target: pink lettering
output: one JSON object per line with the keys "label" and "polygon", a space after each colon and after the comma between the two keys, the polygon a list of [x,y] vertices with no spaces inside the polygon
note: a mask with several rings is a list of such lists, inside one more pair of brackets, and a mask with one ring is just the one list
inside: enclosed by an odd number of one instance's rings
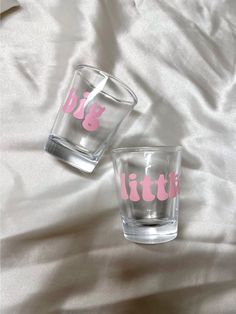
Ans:
{"label": "pink lettering", "polygon": [[125,176],[127,176],[123,173],[122,175],[121,173],[121,195],[122,199],[127,200],[129,198],[126,187]]}
{"label": "pink lettering", "polygon": [[69,93],[67,98],[63,107],[63,111],[67,113],[69,113],[73,111],[76,105],[78,98],[78,96],[76,94],[74,89],[72,88]]}
{"label": "pink lettering", "polygon": [[96,131],[99,127],[99,121],[98,119],[102,114],[105,110],[105,107],[103,107],[99,105],[94,103],[91,107],[90,106],[89,112],[86,116],[82,124],[83,127],[88,131]]}
{"label": "pink lettering", "polygon": [[[128,176],[124,173],[122,173],[120,178],[121,182],[121,195],[122,199],[126,200],[130,200],[134,202],[137,202],[141,200],[149,202],[153,201],[156,199],[163,201],[167,200],[169,198],[175,198],[180,191],[180,183],[179,176],[173,172],[168,173],[168,180],[165,178],[164,174],[160,174],[157,180],[153,181],[149,176],[144,176],[144,178],[140,181],[137,180],[137,175],[134,173],[129,174]],[[155,196],[152,192],[152,186],[155,182],[156,186],[156,193]],[[142,194],[140,198],[138,188],[139,184],[142,186]],[[169,187],[169,192],[166,191],[167,182]],[[127,190],[126,182],[128,185],[130,190]]]}
{"label": "pink lettering", "polygon": [[83,98],[80,100],[78,108],[76,110],[73,114],[73,116],[77,119],[78,119],[82,120],[84,117],[84,106],[87,99],[89,95],[89,93],[88,92],[84,92],[83,95],[84,98]]}
{"label": "pink lettering", "polygon": [[134,180],[129,182],[130,192],[130,200],[136,202],[140,200],[140,199],[137,189],[137,181],[135,180],[137,176],[135,176],[137,175],[133,173],[129,175],[129,179],[132,180]]}
{"label": "pink lettering", "polygon": [[165,189],[165,184],[167,183],[167,179],[166,181],[165,178],[163,174],[161,174],[156,182],[157,186],[157,198],[162,201],[167,200],[168,198],[168,194]]}
{"label": "pink lettering", "polygon": [[155,195],[152,194],[151,190],[151,186],[153,182],[152,182],[150,177],[149,176],[145,176],[143,180],[139,183],[141,184],[143,188],[142,193],[142,197],[144,201],[153,201],[155,199]]}
{"label": "pink lettering", "polygon": [[[77,108],[73,114],[74,117],[79,120],[83,120],[82,125],[84,129],[90,132],[96,131],[99,127],[100,126],[99,119],[105,110],[106,109],[105,107],[95,103],[93,103],[90,107],[88,112],[85,116],[85,108],[86,102],[89,102],[88,98],[90,93],[86,91],[86,92],[83,93],[83,97],[79,102],[79,104]],[[76,93],[74,88],[72,88],[69,92],[67,98],[63,107],[63,111],[66,113],[71,113],[74,109],[77,103],[78,99],[78,97]]]}

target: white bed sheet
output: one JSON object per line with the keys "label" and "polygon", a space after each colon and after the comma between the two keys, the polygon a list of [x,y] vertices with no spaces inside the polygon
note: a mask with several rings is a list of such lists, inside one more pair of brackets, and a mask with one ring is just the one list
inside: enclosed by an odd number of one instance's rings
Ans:
{"label": "white bed sheet", "polygon": [[[0,34],[1,48],[1,142],[2,240],[1,248],[2,314],[41,314],[52,313],[127,314],[132,313],[157,314],[233,314],[236,310],[236,210],[235,206],[236,162],[235,154],[236,118],[236,0],[188,0],[82,0],[19,0],[21,7],[7,12],[2,17]],[[91,64],[122,78],[137,94],[139,102],[128,123],[116,137],[112,147],[128,145],[183,145],[183,169],[179,233],[177,240],[162,245],[146,246],[128,242],[123,237],[117,203],[111,159],[108,151],[93,175],[87,176],[55,159],[42,150],[76,64]]]}

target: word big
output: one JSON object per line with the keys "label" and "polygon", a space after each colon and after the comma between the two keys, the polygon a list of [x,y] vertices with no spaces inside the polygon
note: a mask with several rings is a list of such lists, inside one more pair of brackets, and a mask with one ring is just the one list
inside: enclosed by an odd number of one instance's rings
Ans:
{"label": "word big", "polygon": [[[95,131],[99,128],[99,119],[105,110],[105,107],[102,106],[96,103],[94,103],[91,105],[87,114],[85,114],[85,106],[88,102],[89,92],[83,92],[83,97],[79,102],[78,108],[74,111],[73,115],[76,119],[83,120],[82,125],[84,129],[90,132]],[[74,109],[77,103],[78,99],[78,97],[75,91],[76,90],[72,88],[70,91],[63,107],[63,111],[66,113],[71,113]]]}
{"label": "word big", "polygon": [[[144,176],[143,180],[138,182],[136,173],[132,173],[128,175],[124,173],[121,174],[121,195],[122,199],[126,200],[130,200],[134,202],[140,201],[141,199],[149,202],[157,199],[161,201],[167,200],[169,198],[175,198],[180,191],[180,183],[179,176],[173,172],[168,173],[168,181],[165,177],[164,174],[160,174],[157,180],[152,181],[152,179],[148,176]],[[152,185],[155,185],[156,192],[154,195],[152,192]],[[140,190],[140,184],[142,187],[142,192],[140,197],[138,190]],[[128,178],[129,192],[126,186],[127,177]],[[167,189],[170,191],[166,191],[166,187],[167,183],[169,188]]]}

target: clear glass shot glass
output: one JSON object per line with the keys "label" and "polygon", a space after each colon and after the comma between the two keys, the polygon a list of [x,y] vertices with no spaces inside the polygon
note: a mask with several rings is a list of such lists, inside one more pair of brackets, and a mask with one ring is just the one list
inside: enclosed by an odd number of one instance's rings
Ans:
{"label": "clear glass shot glass", "polygon": [[73,166],[87,173],[91,173],[94,169],[112,140],[114,135],[121,123],[137,103],[137,97],[129,87],[117,78],[103,71],[91,66],[85,65],[79,65],[75,70],[74,77],[68,91],[65,99],[60,108],[47,142],[45,146],[45,150],[56,157]]}
{"label": "clear glass shot glass", "polygon": [[112,155],[118,195],[120,207],[120,212],[123,225],[124,237],[130,241],[147,244],[152,244],[166,242],[175,239],[177,235],[178,225],[179,198],[180,188],[181,160],[181,146],[161,146],[157,147],[141,147],[117,148],[112,150]]}

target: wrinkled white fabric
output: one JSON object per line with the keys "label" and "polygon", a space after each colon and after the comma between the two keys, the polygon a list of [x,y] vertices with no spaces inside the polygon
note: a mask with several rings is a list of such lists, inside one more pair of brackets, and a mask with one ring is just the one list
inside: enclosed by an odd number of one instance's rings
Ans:
{"label": "wrinkled white fabric", "polygon": [[8,10],[19,5],[17,1],[15,0],[1,0],[0,3],[0,13],[3,13]]}
{"label": "wrinkled white fabric", "polygon": [[[2,314],[86,313],[93,314],[167,313],[182,314],[234,314],[236,307],[236,210],[235,206],[236,174],[235,142],[236,120],[236,0],[230,0],[177,0],[170,1],[160,0],[19,0],[20,8],[2,18],[0,34],[1,48],[1,176],[1,237]],[[96,66],[122,79],[136,92],[139,102],[129,121],[116,136],[113,146],[183,145],[183,170],[179,230],[177,239],[166,244],[149,246],[133,244],[123,238],[115,189],[111,159],[108,151],[93,175],[83,175],[75,169],[57,160],[42,150],[76,64],[88,64]]]}

